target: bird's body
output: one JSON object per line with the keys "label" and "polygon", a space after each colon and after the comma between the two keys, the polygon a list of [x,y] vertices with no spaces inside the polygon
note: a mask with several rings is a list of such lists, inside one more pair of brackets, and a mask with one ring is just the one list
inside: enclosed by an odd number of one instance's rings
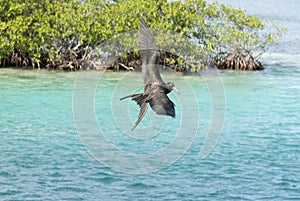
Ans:
{"label": "bird's body", "polygon": [[132,98],[140,107],[140,111],[138,119],[132,129],[136,128],[144,116],[147,110],[149,104],[156,113],[160,115],[167,115],[175,118],[175,112],[174,103],[168,98],[167,94],[171,92],[174,88],[176,90],[174,83],[171,82],[165,83],[162,79],[159,72],[159,64],[160,54],[159,49],[156,45],[153,37],[150,31],[142,17],[141,19],[140,28],[138,37],[142,60],[142,71],[144,82],[144,93],[130,95],[119,99],[122,100],[128,98]]}

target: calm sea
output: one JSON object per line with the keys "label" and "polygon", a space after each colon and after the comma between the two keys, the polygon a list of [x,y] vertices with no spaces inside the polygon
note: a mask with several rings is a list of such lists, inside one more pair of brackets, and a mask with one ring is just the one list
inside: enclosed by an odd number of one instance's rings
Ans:
{"label": "calm sea", "polygon": [[[44,71],[30,71],[0,68],[0,200],[167,200],[300,200],[300,64],[299,60],[300,40],[299,32],[300,22],[299,13],[300,3],[295,0],[285,2],[277,0],[261,2],[257,0],[249,2],[225,0],[234,6],[246,8],[249,14],[255,14],[266,20],[274,20],[288,27],[289,31],[278,46],[271,49],[263,58],[266,70],[259,72],[236,73],[232,72],[222,72],[217,76],[207,73],[200,76],[181,76],[173,74],[164,74],[164,79],[174,81],[181,93],[171,93],[170,98],[175,102],[177,115],[176,119],[159,117],[149,110],[141,124],[134,132],[129,131],[136,119],[138,112],[136,104],[127,100],[120,102],[119,98],[132,92],[142,90],[141,74],[135,73],[111,73],[87,72],[82,74]],[[207,157],[200,158],[201,150],[207,145],[212,148],[215,142],[217,144]],[[222,131],[206,142],[208,134],[220,125],[224,125]],[[224,82],[222,87],[213,88],[212,83]],[[93,81],[95,74],[98,79]]]}

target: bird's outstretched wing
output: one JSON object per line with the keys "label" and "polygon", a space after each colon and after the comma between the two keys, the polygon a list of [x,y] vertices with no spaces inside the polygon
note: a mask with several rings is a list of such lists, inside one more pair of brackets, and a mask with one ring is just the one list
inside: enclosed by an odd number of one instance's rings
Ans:
{"label": "bird's outstretched wing", "polygon": [[175,107],[174,109],[175,104],[171,101],[165,93],[161,92],[156,92],[154,96],[149,101],[151,107],[157,114],[162,115],[166,115],[170,116],[175,117]]}
{"label": "bird's outstretched wing", "polygon": [[155,43],[155,41],[151,32],[144,19],[141,16],[140,21],[140,27],[138,36],[139,46],[141,54],[142,62],[142,71],[145,85],[155,83],[153,82],[161,83],[163,82],[159,72],[158,65],[159,67],[160,53],[159,48]]}

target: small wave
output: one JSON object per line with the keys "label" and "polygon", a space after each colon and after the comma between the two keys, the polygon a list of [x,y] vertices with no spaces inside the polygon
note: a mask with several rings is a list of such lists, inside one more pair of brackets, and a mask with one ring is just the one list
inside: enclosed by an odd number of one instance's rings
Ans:
{"label": "small wave", "polygon": [[294,54],[288,53],[266,53],[262,56],[262,60],[265,65],[280,66],[300,66],[300,54],[298,53]]}

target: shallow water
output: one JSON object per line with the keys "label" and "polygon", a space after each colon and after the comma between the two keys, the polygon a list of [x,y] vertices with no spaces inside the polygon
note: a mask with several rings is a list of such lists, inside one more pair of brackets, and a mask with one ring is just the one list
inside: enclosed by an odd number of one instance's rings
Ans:
{"label": "shallow water", "polygon": [[[149,110],[145,118],[135,133],[128,133],[137,115],[137,106],[128,100],[118,106],[111,106],[122,94],[113,94],[123,87],[120,80],[130,77],[127,87],[129,91],[136,87],[141,81],[140,74],[106,73],[96,85],[95,102],[95,112],[99,125],[109,141],[121,150],[128,153],[149,154],[167,147],[175,139],[179,128],[187,126],[180,123],[183,117],[191,119],[190,127],[194,125],[196,117],[185,117],[181,110],[186,106],[179,101],[188,101],[191,97],[183,93],[191,87],[198,103],[199,127],[191,146],[187,148],[187,152],[177,161],[152,173],[133,175],[116,171],[106,163],[98,162],[85,148],[81,142],[75,128],[72,109],[73,90],[77,74],[42,71],[30,71],[6,69],[0,69],[0,100],[0,152],[1,156],[0,171],[0,196],[2,200],[146,200],[263,200],[284,200],[300,198],[300,154],[300,125],[299,121],[300,71],[297,67],[269,66],[266,71],[241,73],[227,72],[221,73],[226,93],[226,113],[224,129],[216,146],[207,158],[200,160],[199,153],[211,122],[212,110],[211,98],[205,82],[209,79],[213,81],[216,77],[207,75],[199,76],[184,76],[185,86],[178,75],[164,75],[165,79],[174,81],[181,94],[172,93],[170,97],[176,104],[177,118],[159,118],[160,125],[156,120],[156,116]],[[150,128],[157,133],[148,133],[142,128]],[[157,159],[164,162],[169,156]],[[136,161],[130,168],[140,163]],[[143,139],[143,135],[147,135],[148,139]],[[123,114],[118,116],[118,111]]]}

